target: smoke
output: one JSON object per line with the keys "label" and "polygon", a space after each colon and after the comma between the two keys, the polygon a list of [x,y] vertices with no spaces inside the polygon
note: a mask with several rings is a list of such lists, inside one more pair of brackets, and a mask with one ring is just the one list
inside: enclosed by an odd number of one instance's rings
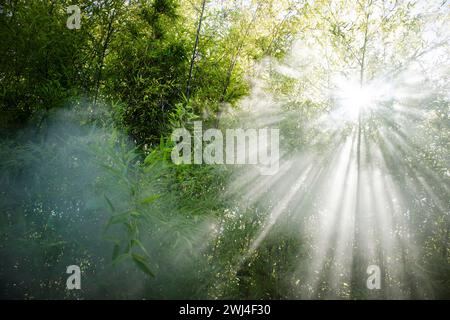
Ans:
{"label": "smoke", "polygon": [[[130,139],[112,126],[101,123],[99,116],[109,112],[106,108],[99,108],[96,112],[84,111],[74,107],[53,112],[45,118],[34,121],[42,124],[39,129],[33,124],[14,135],[0,141],[1,176],[0,223],[0,297],[5,298],[85,299],[132,298],[176,298],[197,294],[189,283],[193,281],[193,268],[199,268],[202,261],[202,254],[213,224],[213,220],[199,216],[195,219],[189,216],[185,209],[178,208],[176,196],[165,192],[167,182],[161,177],[169,175],[173,168],[163,161],[154,160],[151,170],[142,165],[145,155],[139,153]],[[66,268],[70,265],[78,265],[81,269],[81,290],[66,290]],[[111,224],[111,217],[134,211],[138,218]],[[132,254],[145,257],[148,269],[154,276],[144,273],[133,259]],[[114,258],[116,245],[120,253],[114,264]],[[135,204],[141,199],[147,199],[145,204]],[[130,231],[128,223],[132,223],[136,230]],[[132,239],[134,245],[127,247]]]}

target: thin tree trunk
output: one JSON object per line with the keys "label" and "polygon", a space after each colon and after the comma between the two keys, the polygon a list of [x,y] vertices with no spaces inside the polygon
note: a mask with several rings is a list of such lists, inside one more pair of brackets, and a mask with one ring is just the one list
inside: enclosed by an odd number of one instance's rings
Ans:
{"label": "thin tree trunk", "polygon": [[197,53],[197,49],[199,41],[202,22],[205,8],[206,0],[203,0],[202,5],[201,13],[199,19],[199,21],[197,29],[195,42],[192,54],[188,79],[186,90],[186,99],[189,103],[191,85],[193,70],[195,62],[195,58]]}
{"label": "thin tree trunk", "polygon": [[446,231],[444,237],[442,244],[441,252],[444,259],[447,259],[448,255],[448,250],[449,246],[448,246],[450,234],[450,227],[447,221],[449,219],[445,220],[447,223]]}
{"label": "thin tree trunk", "polygon": [[[351,277],[352,279],[352,283],[351,292],[352,298],[355,298],[355,288],[357,292],[358,289],[363,287],[364,279],[364,264],[363,253],[364,251],[361,247],[362,243],[362,239],[360,231],[361,225],[361,216],[362,212],[361,207],[361,148],[362,126],[362,108],[360,108],[358,112],[358,125],[357,148],[357,170],[356,193],[354,224],[354,241],[353,250],[352,273]],[[360,63],[360,90],[364,87],[365,68],[366,53],[368,40],[368,29],[370,13],[369,10],[366,14],[366,22],[362,52]],[[370,0],[369,7],[372,3]]]}
{"label": "thin tree trunk", "polygon": [[98,97],[99,93],[100,85],[102,74],[102,70],[104,66],[104,62],[106,57],[106,52],[109,46],[111,39],[112,35],[114,31],[112,26],[114,22],[115,16],[116,18],[116,13],[114,12],[111,16],[111,17],[108,23],[108,28],[105,40],[102,47],[102,51],[99,58],[99,66],[97,72],[95,87],[94,106],[94,108],[97,104]]}
{"label": "thin tree trunk", "polygon": [[[234,55],[232,56],[230,64],[228,68],[224,86],[219,102],[221,105],[225,100],[226,94],[231,82],[231,78],[233,71],[238,59],[244,44],[244,42],[248,35],[251,27],[256,20],[257,14],[260,8],[260,3],[258,3],[257,7],[254,13],[251,21],[248,25],[245,33],[242,40],[237,47]],[[215,122],[215,127],[217,128],[219,124],[219,121],[221,110],[219,105],[219,109],[217,111]]]}

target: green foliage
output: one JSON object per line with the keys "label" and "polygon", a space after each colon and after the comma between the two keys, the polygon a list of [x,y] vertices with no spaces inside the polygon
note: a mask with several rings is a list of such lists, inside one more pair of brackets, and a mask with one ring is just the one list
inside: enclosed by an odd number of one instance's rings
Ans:
{"label": "green foliage", "polygon": [[[388,295],[412,298],[450,298],[449,147],[450,140],[448,82],[444,67],[448,60],[448,40],[428,29],[427,15],[417,14],[423,1],[387,3],[383,1],[316,1],[314,5],[289,0],[243,1],[208,1],[202,20],[202,27],[197,31],[202,0],[76,1],[82,12],[81,30],[68,30],[66,9],[73,1],[18,0],[1,2],[0,26],[0,296],[11,298],[191,298],[266,299],[307,298],[384,298]],[[315,271],[319,239],[313,239],[310,230],[319,230],[320,205],[328,198],[323,185],[335,183],[323,177],[333,175],[340,148],[356,132],[354,122],[333,118],[339,110],[337,74],[346,79],[355,74],[361,87],[374,80],[398,82],[391,90],[400,93],[377,103],[379,108],[369,111],[361,130],[363,148],[358,151],[358,170],[374,172],[381,166],[384,170],[373,183],[396,185],[372,196],[373,207],[388,213],[371,231],[380,232],[382,222],[392,221],[392,230],[383,233],[395,243],[386,249],[380,237],[371,249],[396,272],[387,273],[386,289],[373,294],[348,280],[335,284],[352,272],[333,273],[348,257],[342,257],[338,231],[326,233],[328,244]],[[247,167],[235,169],[224,165],[173,165],[171,158],[173,128],[191,128],[194,120],[202,120],[207,128],[260,122],[280,127],[283,157],[294,163],[282,177],[253,177]],[[83,271],[83,293],[65,291],[65,267],[78,263]],[[294,188],[303,172],[303,158],[316,159],[306,190]],[[432,26],[446,30],[449,15],[439,14],[443,5],[437,9]],[[352,183],[350,178],[336,188],[344,201]],[[290,192],[294,193],[274,222],[271,217]],[[251,108],[236,114],[244,96]],[[413,69],[427,80],[415,84]],[[427,56],[429,49],[439,49],[435,57]],[[347,174],[355,164],[350,165],[338,173]],[[334,204],[339,218],[343,204]]]}
{"label": "green foliage", "polygon": [[79,92],[81,88],[82,80],[80,71],[85,63],[85,56],[80,51],[87,40],[87,34],[83,31],[75,33],[65,27],[66,16],[65,12],[67,1],[8,1],[2,6],[3,12],[0,16],[0,64],[2,87],[0,94],[0,122],[1,128],[13,127],[24,124],[31,116],[37,112],[62,106],[67,98]]}

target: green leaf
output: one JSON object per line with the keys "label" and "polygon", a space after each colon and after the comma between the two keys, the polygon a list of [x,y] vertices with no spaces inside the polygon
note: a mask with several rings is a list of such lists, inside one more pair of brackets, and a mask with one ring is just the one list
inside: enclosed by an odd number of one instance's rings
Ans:
{"label": "green leaf", "polygon": [[141,204],[148,204],[153,202],[161,196],[159,195],[152,195],[150,196],[145,198],[140,201]]}
{"label": "green leaf", "polygon": [[126,228],[126,230],[129,236],[133,235],[134,234],[138,233],[138,230],[136,225],[127,221],[127,222],[124,223],[124,225]]}
{"label": "green leaf", "polygon": [[115,212],[115,209],[113,205],[112,204],[112,203],[106,195],[105,193],[104,196],[104,197],[107,202],[108,205],[112,212]]}
{"label": "green leaf", "polygon": [[148,275],[152,277],[154,277],[154,275],[148,266],[148,264],[145,258],[145,257],[142,256],[138,254],[132,253],[132,258],[135,263],[139,269]]}
{"label": "green leaf", "polygon": [[131,247],[137,246],[141,248],[146,255],[149,256],[148,252],[147,251],[141,242],[137,239],[132,239],[131,242]]}
{"label": "green leaf", "polygon": [[130,215],[135,218],[139,218],[143,216],[142,215],[140,212],[136,211],[132,211],[131,210]]}
{"label": "green leaf", "polygon": [[129,254],[125,253],[124,254],[118,255],[112,262],[112,263],[114,266],[125,260],[125,259],[129,257]]}

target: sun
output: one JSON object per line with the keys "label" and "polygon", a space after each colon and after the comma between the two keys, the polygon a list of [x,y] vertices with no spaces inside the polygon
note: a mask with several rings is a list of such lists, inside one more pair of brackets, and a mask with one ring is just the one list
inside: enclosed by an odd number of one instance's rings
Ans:
{"label": "sun", "polygon": [[345,120],[350,121],[357,121],[361,113],[371,108],[375,105],[377,98],[377,90],[371,86],[364,86],[359,83],[347,81],[340,84],[336,91],[335,97],[337,98],[337,102],[339,113]]}
{"label": "sun", "polygon": [[346,89],[343,93],[345,103],[347,103],[349,108],[357,109],[359,111],[360,109],[368,107],[375,100],[371,90],[370,91],[367,87],[353,86]]}

